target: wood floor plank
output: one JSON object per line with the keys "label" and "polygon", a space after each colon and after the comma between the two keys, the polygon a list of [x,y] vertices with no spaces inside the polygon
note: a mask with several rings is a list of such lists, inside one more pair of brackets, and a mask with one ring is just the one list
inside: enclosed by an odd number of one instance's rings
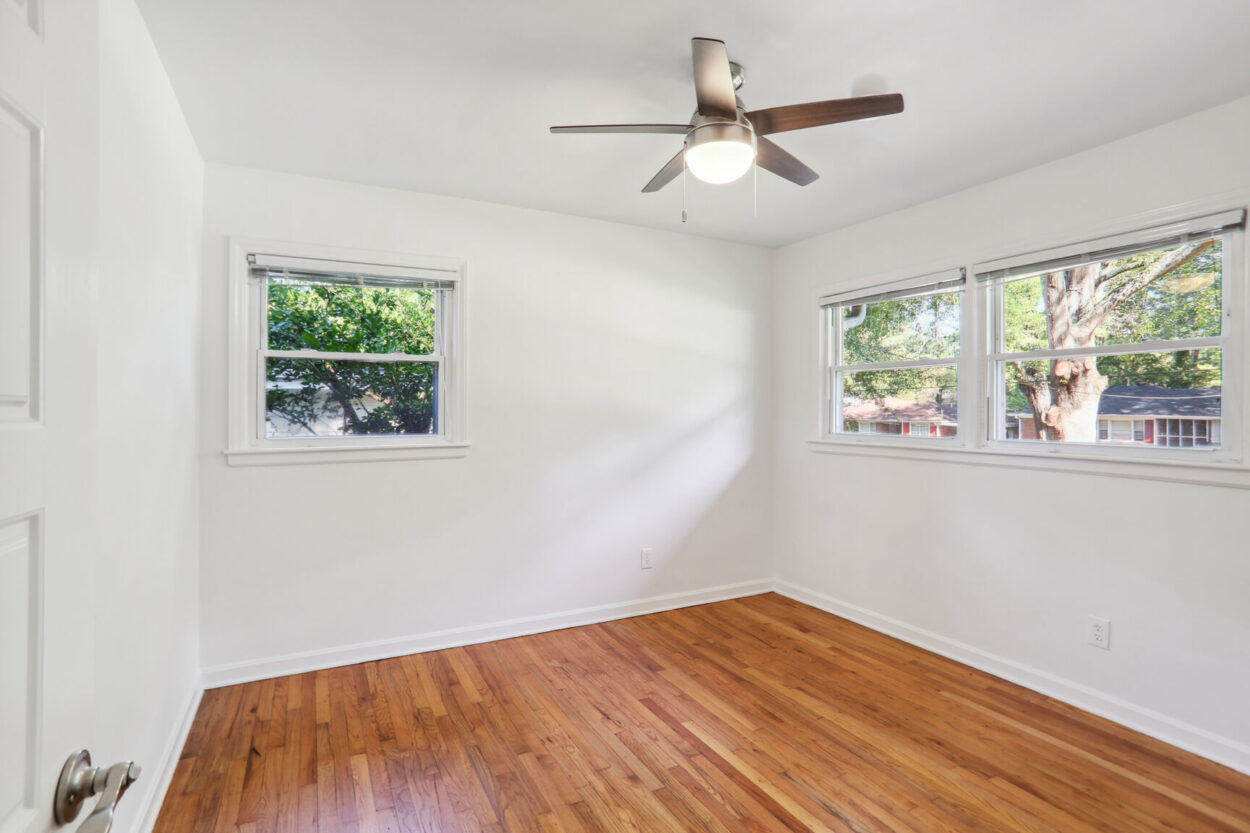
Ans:
{"label": "wood floor plank", "polygon": [[1052,699],[772,593],[549,633],[266,680],[205,692],[153,833],[612,833],[833,831],[839,833],[1250,833],[1250,778]]}

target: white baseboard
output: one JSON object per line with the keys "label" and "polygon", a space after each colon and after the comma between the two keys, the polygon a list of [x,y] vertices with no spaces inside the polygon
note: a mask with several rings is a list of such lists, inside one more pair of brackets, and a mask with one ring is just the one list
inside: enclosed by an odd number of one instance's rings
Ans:
{"label": "white baseboard", "polygon": [[1250,774],[1250,747],[1236,741],[1064,678],[917,627],[873,611],[782,580],[775,580],[773,589],[779,594],[844,618],[1051,697],[1244,773]]}
{"label": "white baseboard", "polygon": [[751,581],[641,599],[496,622],[296,653],[204,668],[202,678],[205,689],[397,656],[455,647],[590,624],[768,592],[774,588],[771,578]]}
{"label": "white baseboard", "polygon": [[139,819],[138,833],[151,833],[155,827],[157,819],[191,728],[204,691],[202,686],[194,683],[187,698],[181,719],[167,740],[158,765],[147,773],[152,786],[144,795],[136,817]]}

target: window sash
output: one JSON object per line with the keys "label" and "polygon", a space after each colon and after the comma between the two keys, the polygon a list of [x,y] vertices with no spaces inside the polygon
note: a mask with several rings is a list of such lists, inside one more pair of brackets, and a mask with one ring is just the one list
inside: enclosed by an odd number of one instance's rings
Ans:
{"label": "window sash", "polygon": [[[447,320],[454,310],[456,281],[445,281],[439,286],[430,286],[428,281],[412,279],[414,273],[441,271],[367,265],[373,270],[403,272],[406,277],[380,275],[371,277],[365,283],[357,280],[361,275],[349,272],[316,274],[326,279],[313,282],[395,289],[437,289],[434,320],[434,353],[421,355],[394,353],[356,353],[310,350],[283,351],[269,349],[269,271],[260,276],[262,268],[256,265],[256,258],[266,258],[271,262],[306,262],[314,259],[280,258],[276,256],[248,255],[251,278],[264,277],[256,282],[258,339],[255,354],[254,405],[251,416],[252,442],[259,446],[298,444],[316,444],[377,443],[380,437],[394,439],[394,435],[331,436],[310,438],[274,438],[265,434],[266,412],[267,360],[271,358],[310,359],[388,363],[437,364],[436,391],[438,433],[431,435],[420,435],[421,440],[446,438],[448,434],[448,382],[445,371],[445,346],[447,334]],[[344,261],[315,261],[353,266]],[[333,280],[336,275],[353,279]]]}
{"label": "window sash", "polygon": [[[1010,415],[1006,410],[1007,366],[1012,360],[1009,353],[1005,360],[992,358],[987,367],[988,398],[989,408],[986,428],[987,438],[991,441],[1007,440],[1008,419]],[[1225,369],[1221,380],[1222,402],[1220,416],[1176,417],[1182,419],[1219,422],[1229,414],[1227,362],[1228,352],[1226,345],[1218,343],[1211,348],[1222,350],[1221,360]],[[1097,422],[1096,442],[1100,445],[1107,441],[1130,442],[1126,438],[1115,438],[1112,433],[1117,423],[1129,424],[1127,420],[1120,420],[1099,416]],[[1163,446],[1158,442],[1157,423],[1167,420],[1149,413],[1133,417],[1130,433],[1131,442],[1138,442],[1136,427],[1141,424],[1144,441],[1145,423],[1149,421],[1156,422],[1155,446]],[[1043,444],[1050,448],[1059,448],[1065,446],[1083,447],[1090,444],[1081,442],[1047,442],[1039,438],[1026,440],[1012,440],[1012,448],[1022,444]],[[1043,355],[1029,354],[1029,361],[1047,361],[1055,357]],[[1113,351],[1109,355],[1126,355],[1138,352],[1161,352],[1157,351]],[[1216,447],[1207,450],[1223,450],[1217,441]],[[1089,356],[1089,352],[1079,352],[1074,355]]]}
{"label": "window sash", "polygon": [[[256,407],[252,416],[255,439],[260,445],[288,445],[312,443],[316,444],[353,442],[376,443],[383,440],[394,440],[396,436],[425,439],[445,437],[448,431],[444,421],[447,415],[445,399],[446,388],[444,356],[409,356],[402,354],[377,354],[331,353],[315,351],[276,351],[263,349],[257,351],[255,366],[256,392]],[[359,435],[300,437],[273,437],[266,434],[268,381],[266,364],[270,358],[307,359],[329,359],[410,364],[432,364],[437,366],[435,394],[436,408],[435,423],[438,428],[437,433],[428,435],[365,434]]]}
{"label": "window sash", "polygon": [[[452,313],[455,300],[453,291],[441,291],[435,297],[433,344],[434,353],[418,357],[425,358],[440,356],[446,353],[446,338],[447,328],[446,321]],[[258,313],[260,331],[258,344],[261,351],[269,351],[269,314],[269,285],[267,281],[261,281],[258,287],[259,298]],[[362,357],[373,356],[400,355],[404,354],[355,353],[351,354],[344,353],[334,356],[340,359],[356,356]],[[310,351],[273,351],[280,352],[302,353],[315,354],[320,357],[329,357],[333,354]],[[378,288],[414,288],[408,285],[402,286],[387,286]],[[374,359],[363,358],[359,360],[369,361]],[[448,288],[455,289],[454,284]]]}
{"label": "window sash", "polygon": [[[1223,324],[1220,335],[1199,338],[1163,340],[1012,352],[1006,351],[1005,287],[1012,281],[1076,265],[1064,266],[1057,260],[1039,263],[1028,254],[1012,260],[1019,261],[1018,271],[983,272],[984,265],[974,266],[974,274],[985,292],[989,326],[985,381],[988,386],[986,396],[989,404],[985,437],[991,442],[1005,441],[1007,437],[1006,412],[1006,387],[1007,365],[1012,362],[1045,361],[1067,358],[1113,356],[1209,349],[1220,349],[1226,362],[1236,343],[1228,325],[1233,297],[1240,297],[1239,290],[1232,290],[1226,283],[1221,299]],[[1160,239],[1158,227],[1096,242],[1132,240],[1134,245],[1096,251],[1080,263],[1096,262],[1171,247],[1181,243],[1223,237],[1225,241],[1223,271],[1230,275],[1230,267],[1241,268],[1236,245],[1227,245],[1231,233],[1240,229],[1245,213],[1241,210],[1212,216],[1224,223],[1215,231],[1188,230],[1189,237],[1173,233],[1173,237]],[[1060,448],[1066,445],[1082,447],[1088,443],[1052,443],[1036,440],[1012,440],[1012,445],[1045,444],[1048,448]],[[1192,221],[1196,228],[1217,223],[1208,217]],[[1088,243],[1067,247],[1093,249]],[[1156,437],[1155,447],[1173,447],[1159,443]],[[1226,366],[1224,386],[1229,379]]]}
{"label": "window sash", "polygon": [[[825,315],[825,331],[830,339],[829,350],[829,367],[844,372],[856,372],[862,370],[891,370],[954,366],[959,364],[962,345],[964,303],[962,270],[958,270],[960,274],[958,283],[950,285],[927,283],[915,287],[910,290],[886,296],[866,296],[854,301],[846,301],[821,305]],[[848,364],[843,363],[843,337],[844,333],[842,311],[847,308],[889,300],[922,297],[939,294],[953,294],[958,292],[960,300],[961,348],[954,356],[889,362],[867,362]]]}
{"label": "window sash", "polygon": [[[899,430],[897,434],[865,430],[863,425],[855,432],[846,431],[843,417],[843,375],[864,371],[881,371],[932,368],[953,368],[958,375],[962,364],[963,328],[966,312],[966,299],[963,291],[966,282],[964,269],[959,268],[886,283],[845,293],[825,295],[820,298],[826,336],[830,339],[826,356],[827,361],[825,411],[823,415],[823,434],[849,436],[857,433],[952,442],[956,438],[947,436],[914,437]],[[843,309],[864,304],[949,293],[958,293],[960,306],[960,349],[954,356],[904,361],[843,364]]]}

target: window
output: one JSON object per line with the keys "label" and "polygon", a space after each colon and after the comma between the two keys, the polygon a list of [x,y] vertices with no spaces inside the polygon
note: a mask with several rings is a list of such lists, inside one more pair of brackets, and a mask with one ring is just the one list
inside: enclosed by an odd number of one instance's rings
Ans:
{"label": "window", "polygon": [[1154,420],[1154,438],[1157,445],[1175,448],[1191,448],[1216,447],[1220,445],[1219,420],[1162,419]]}
{"label": "window", "polygon": [[290,247],[237,247],[238,295],[247,302],[247,322],[234,322],[233,361],[231,457],[256,453],[363,451],[354,458],[395,457],[395,449],[424,450],[460,445],[462,419],[458,373],[460,267],[440,262],[389,262],[381,257],[351,260],[291,253]]}
{"label": "window", "polygon": [[1225,358],[1229,345],[1224,287],[1225,257],[1232,228],[1225,220],[1211,228],[1131,242],[1101,241],[1079,251],[980,274],[988,288],[992,327],[990,396],[992,400],[990,439],[1197,449],[1219,448],[1207,422],[1220,419]]}
{"label": "window", "polygon": [[855,433],[898,435],[902,433],[902,427],[900,423],[894,422],[883,422],[865,421],[861,420],[856,423]]}
{"label": "window", "polygon": [[1146,439],[1146,420],[1118,419],[1099,419],[1098,434],[1098,442],[1130,442],[1143,443]]}
{"label": "window", "polygon": [[867,433],[908,437],[955,436],[958,424],[958,366],[960,353],[962,269],[860,292],[849,297],[829,296],[821,300],[826,316],[829,352],[826,434]]}
{"label": "window", "polygon": [[[1250,420],[1242,408],[1247,371],[1243,316],[1249,310],[1244,209],[1238,208],[1097,239],[970,265],[977,291],[963,292],[963,270],[827,294],[820,298],[822,364],[819,437],[808,442],[813,451],[935,459],[953,452],[977,456],[977,465],[1010,466],[1063,469],[1071,458],[1113,475],[1250,485],[1250,467],[1241,430]],[[1135,469],[1124,462],[1180,464]]]}

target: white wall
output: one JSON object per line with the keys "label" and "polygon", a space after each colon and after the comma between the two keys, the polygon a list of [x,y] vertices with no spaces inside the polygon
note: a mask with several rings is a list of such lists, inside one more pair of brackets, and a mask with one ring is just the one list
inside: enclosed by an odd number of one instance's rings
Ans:
{"label": "white wall", "polygon": [[[206,178],[204,286],[202,648],[209,683],[426,646],[405,637],[735,584],[770,576],[768,253],[757,248],[502,206],[211,164]],[[468,431],[473,447],[464,459],[229,468],[222,453],[226,442],[227,249],[230,235],[464,258],[468,265]],[[654,547],[657,566],[640,572],[639,548]],[[311,653],[276,665],[275,657]]]}
{"label": "white wall", "polygon": [[[1250,571],[1246,550],[1250,493],[1239,489],[813,452],[804,443],[815,437],[818,390],[815,292],[897,271],[928,271],[1088,237],[1145,212],[1228,195],[1250,197],[1250,99],[1244,99],[1096,149],[919,206],[793,245],[775,252],[776,549],[778,578],[830,598],[806,597],[1050,691],[1250,771],[1250,617],[1246,613]],[[1084,646],[1083,619],[1090,612],[1113,619],[1111,652]]]}
{"label": "white wall", "polygon": [[133,0],[100,1],[99,107],[100,111],[100,253],[97,350],[83,361],[94,361],[98,390],[96,498],[99,522],[96,546],[96,739],[91,750],[97,764],[132,758],[145,766],[145,775],[119,806],[119,829],[133,828],[158,792],[158,781],[199,680],[198,550],[199,480],[197,451],[201,240],[204,166]]}

